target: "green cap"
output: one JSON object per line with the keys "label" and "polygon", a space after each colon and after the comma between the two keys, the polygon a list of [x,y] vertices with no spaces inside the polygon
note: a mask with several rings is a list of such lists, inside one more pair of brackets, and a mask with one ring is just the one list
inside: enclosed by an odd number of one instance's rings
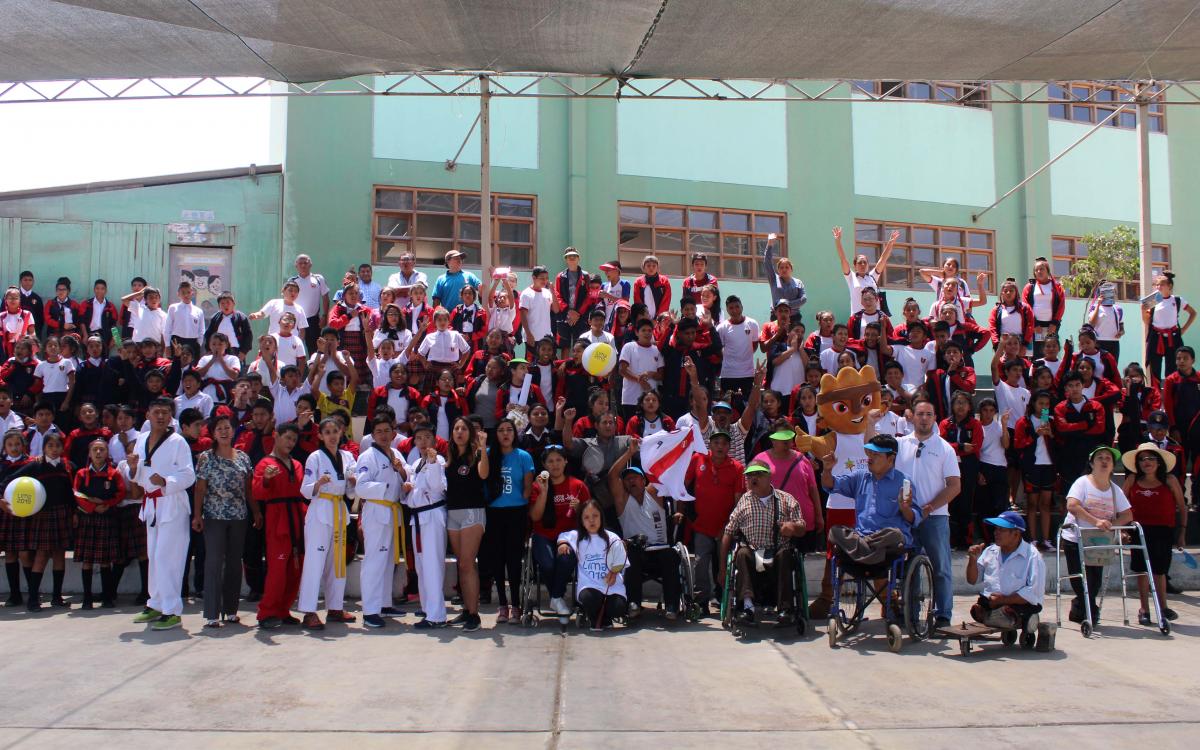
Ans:
{"label": "green cap", "polygon": [[766,465],[752,463],[746,467],[743,473],[746,475],[757,473],[770,473],[770,469]]}
{"label": "green cap", "polygon": [[793,430],[787,429],[782,429],[772,433],[768,437],[772,440],[790,441],[796,439],[796,434]]}
{"label": "green cap", "polygon": [[1101,445],[1092,450],[1088,457],[1090,461],[1097,453],[1104,451],[1108,451],[1112,456],[1114,463],[1120,461],[1122,455],[1120,451],[1113,447],[1105,445]]}
{"label": "green cap", "polygon": [[508,361],[508,365],[511,367],[523,364],[527,365],[529,364],[527,360],[523,358],[514,358]]}

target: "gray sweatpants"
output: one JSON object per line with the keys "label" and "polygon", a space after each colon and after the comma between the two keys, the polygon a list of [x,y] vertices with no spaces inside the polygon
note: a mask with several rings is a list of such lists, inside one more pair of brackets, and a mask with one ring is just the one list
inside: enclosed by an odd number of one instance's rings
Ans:
{"label": "gray sweatpants", "polygon": [[237,613],[242,583],[242,559],[244,542],[248,520],[220,520],[205,518],[203,531],[205,546],[205,585],[203,605],[203,613],[206,620],[216,620],[221,615],[233,615]]}
{"label": "gray sweatpants", "polygon": [[712,537],[696,532],[693,536],[693,545],[696,558],[696,583],[700,603],[707,604],[713,597],[714,591],[713,564],[714,558],[719,552],[720,539]]}

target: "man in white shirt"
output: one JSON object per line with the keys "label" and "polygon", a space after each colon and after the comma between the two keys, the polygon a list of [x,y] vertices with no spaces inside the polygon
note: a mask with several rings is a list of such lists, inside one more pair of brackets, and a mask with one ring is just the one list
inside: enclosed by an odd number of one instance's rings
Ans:
{"label": "man in white shirt", "polygon": [[739,297],[730,295],[725,302],[727,317],[716,326],[716,332],[723,345],[723,356],[720,373],[721,391],[734,393],[740,390],[744,395],[749,396],[753,385],[754,363],[754,353],[758,345],[761,330],[760,323],[743,315],[743,306]]}
{"label": "man in white shirt", "polygon": [[961,488],[961,474],[957,456],[952,446],[937,433],[934,405],[927,400],[921,400],[913,408],[912,433],[899,438],[896,469],[911,479],[914,503],[921,508],[922,523],[914,529],[915,536],[929,558],[934,571],[935,627],[950,625],[953,606],[953,585],[949,522],[949,503],[958,496]]}
{"label": "man in white shirt", "polygon": [[[329,312],[329,290],[325,278],[320,274],[312,273],[312,260],[307,254],[299,254],[294,264],[298,273],[287,280],[297,285],[297,297],[293,301],[309,315],[297,321],[297,328],[304,331],[306,347],[310,351],[315,351],[316,341]],[[272,318],[272,324],[276,324],[277,318]],[[268,332],[275,333],[277,328]]]}
{"label": "man in white shirt", "polygon": [[619,370],[622,380],[621,404],[627,418],[636,411],[638,400],[645,391],[654,390],[662,379],[665,362],[661,352],[653,343],[653,323],[648,319],[641,319],[636,326],[637,340],[626,343],[622,348],[619,360]]}
{"label": "man in white shirt", "polygon": [[390,275],[387,282],[387,288],[393,290],[397,303],[402,307],[408,302],[409,293],[413,285],[420,283],[428,289],[429,285],[426,274],[415,269],[415,255],[410,251],[405,251],[400,258],[400,270]]}
{"label": "man in white shirt", "polygon": [[540,265],[533,268],[531,274],[531,285],[520,293],[519,302],[521,313],[521,326],[525,336],[526,360],[536,361],[536,342],[552,334],[552,321],[551,308],[553,301],[553,293],[547,288],[548,280],[548,270]]}
{"label": "man in white shirt", "polygon": [[168,308],[164,332],[164,339],[167,344],[172,344],[177,341],[181,343],[192,344],[199,350],[200,346],[200,339],[204,331],[204,321],[203,310],[192,302],[193,290],[191,283],[185,280],[180,283],[178,288],[179,302],[173,304]]}

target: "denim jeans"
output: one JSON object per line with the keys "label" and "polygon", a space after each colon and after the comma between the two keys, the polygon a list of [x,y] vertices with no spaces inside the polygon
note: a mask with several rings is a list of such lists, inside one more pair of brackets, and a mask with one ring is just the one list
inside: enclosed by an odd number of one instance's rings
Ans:
{"label": "denim jeans", "polygon": [[951,619],[953,606],[953,584],[949,524],[949,517],[944,515],[936,515],[922,519],[921,523],[914,529],[916,538],[924,549],[924,553],[929,557],[933,570],[935,605],[935,617]]}
{"label": "denim jeans", "polygon": [[539,534],[533,534],[532,539],[532,550],[534,561],[538,568],[552,598],[560,598],[564,596],[569,582],[574,571],[576,563],[574,554],[557,555],[557,545]]}

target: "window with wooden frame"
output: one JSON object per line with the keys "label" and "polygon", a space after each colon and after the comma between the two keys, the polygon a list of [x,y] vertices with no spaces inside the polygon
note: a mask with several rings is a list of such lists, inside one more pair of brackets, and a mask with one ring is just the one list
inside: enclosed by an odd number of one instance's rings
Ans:
{"label": "window with wooden frame", "polygon": [[[1048,104],[1050,118],[1088,124],[1096,124],[1111,114],[1122,104],[1133,101],[1136,93],[1133,86],[1111,85],[1093,82],[1050,83],[1047,87],[1047,98],[1060,99],[1065,102]],[[1148,105],[1150,132],[1166,133],[1165,106],[1160,87],[1156,85],[1149,87],[1153,93],[1152,102]],[[1108,126],[1124,129],[1136,129],[1137,111],[1135,106],[1131,106],[1108,122]]]}
{"label": "window with wooden frame", "polygon": [[492,193],[492,249],[487,257],[481,257],[480,193],[476,191],[459,191],[375,185],[372,224],[373,241],[372,256],[375,264],[396,265],[404,253],[412,250],[419,265],[442,265],[446,252],[453,249],[463,252],[465,265],[483,268],[505,266],[524,269],[536,265],[536,230],[537,196]]}
{"label": "window with wooden frame", "polygon": [[709,271],[718,277],[745,280],[763,280],[761,259],[765,250],[768,234],[778,234],[778,257],[786,256],[786,214],[774,212],[634,202],[618,202],[619,259],[626,272],[636,272],[646,255],[653,254],[659,258],[661,272],[670,276],[683,276],[691,273],[690,256],[701,252],[708,257]]}
{"label": "window with wooden frame", "polygon": [[983,109],[990,109],[988,84],[980,82],[878,80],[880,81],[855,81],[853,86],[864,92],[877,97],[915,100],[933,103],[950,104]]}
{"label": "window with wooden frame", "polygon": [[[1052,272],[1057,277],[1062,277],[1070,274],[1075,261],[1088,256],[1088,247],[1079,237],[1061,236],[1053,236],[1051,240],[1052,248]],[[1170,244],[1152,244],[1151,256],[1153,277],[1164,271],[1169,270],[1171,249]],[[1124,301],[1136,301],[1141,297],[1140,280],[1124,280],[1110,279],[1117,287],[1117,298]]]}
{"label": "window with wooden frame", "polygon": [[978,273],[984,273],[987,277],[986,291],[993,294],[996,286],[995,251],[995,232],[990,230],[857,219],[855,223],[854,253],[865,255],[872,267],[877,261],[887,240],[893,231],[900,232],[881,281],[883,287],[911,290],[926,290],[928,286],[919,273],[921,268],[940,268],[946,260],[953,259],[958,262],[961,276],[967,278],[971,290],[976,291]]}

